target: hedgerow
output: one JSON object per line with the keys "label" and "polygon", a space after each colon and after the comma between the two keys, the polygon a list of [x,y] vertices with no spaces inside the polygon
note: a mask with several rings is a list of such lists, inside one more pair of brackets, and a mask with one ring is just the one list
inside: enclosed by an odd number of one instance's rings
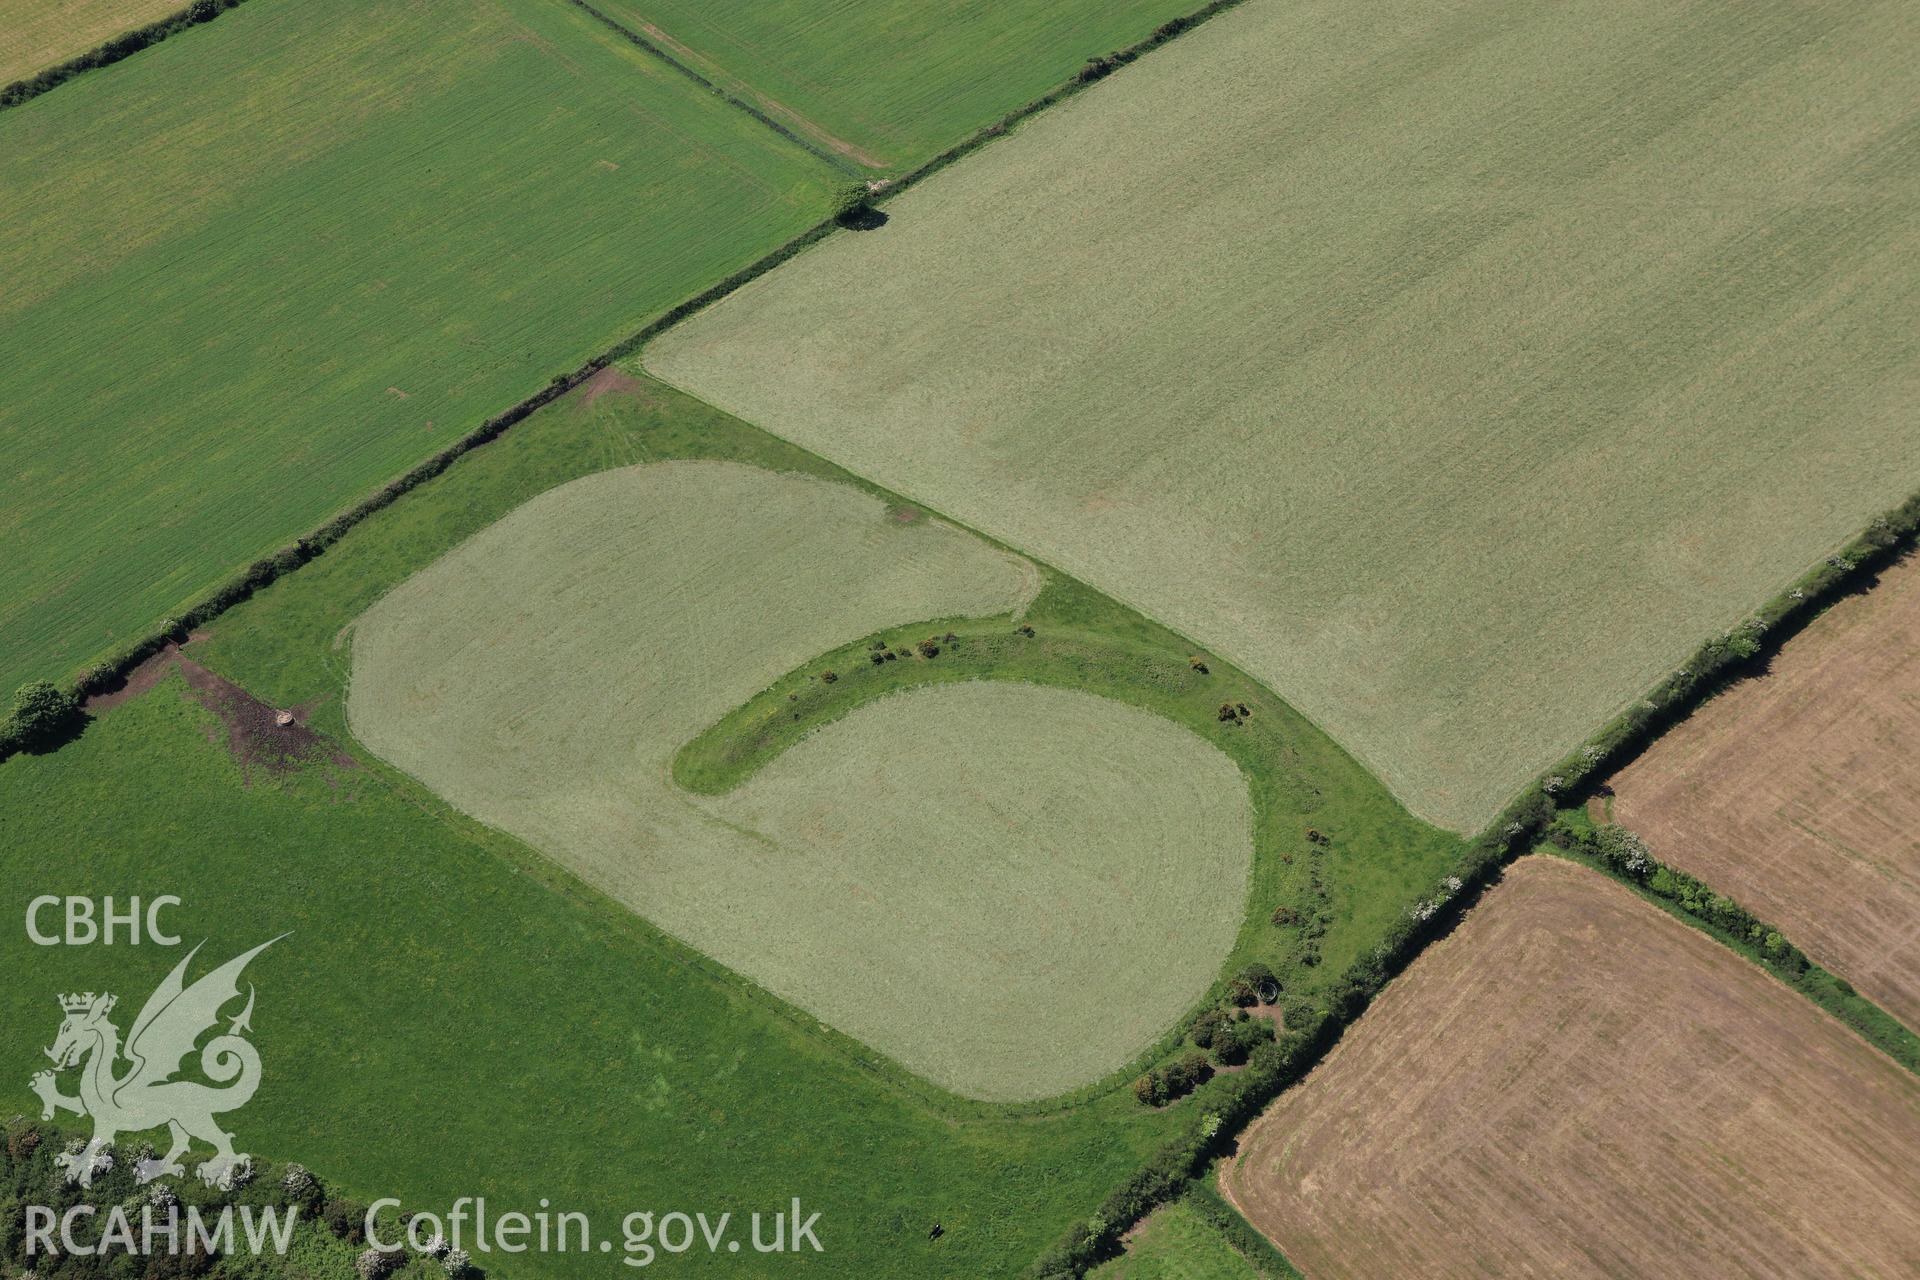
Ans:
{"label": "hedgerow", "polygon": [[113,64],[190,27],[206,22],[239,5],[244,0],[196,0],[185,8],[148,24],[117,36],[63,62],[0,88],[0,110],[20,105],[85,72]]}
{"label": "hedgerow", "polygon": [[1595,827],[1580,810],[1561,813],[1545,833],[1547,842],[1574,860],[1606,874],[1654,900],[1764,968],[1847,1025],[1907,1069],[1920,1075],[1920,1037],[1854,990],[1848,982],[1811,961],[1780,929],[1752,914],[1747,908],[1687,873],[1663,864],[1635,833],[1614,824]]}
{"label": "hedgerow", "polygon": [[[1078,1279],[1095,1263],[1118,1252],[1121,1233],[1154,1207],[1184,1192],[1220,1147],[1313,1065],[1427,941],[1449,930],[1509,860],[1533,847],[1555,822],[1561,808],[1739,675],[1754,668],[1837,598],[1870,585],[1877,573],[1913,545],[1920,530],[1920,494],[1875,520],[1845,547],[1805,573],[1734,628],[1703,643],[1691,659],[1526,788],[1467,846],[1456,878],[1394,930],[1376,951],[1357,960],[1302,1022],[1252,1053],[1247,1069],[1229,1078],[1188,1126],[1035,1263],[1030,1274],[1048,1280]],[[1634,847],[1615,836],[1605,854],[1597,848],[1591,862],[1680,910],[1796,987],[1910,1068],[1920,1071],[1920,1040],[1819,967],[1774,930],[1692,877],[1661,866],[1642,882],[1625,869]],[[1215,1135],[1200,1134],[1205,1115],[1220,1115]]]}

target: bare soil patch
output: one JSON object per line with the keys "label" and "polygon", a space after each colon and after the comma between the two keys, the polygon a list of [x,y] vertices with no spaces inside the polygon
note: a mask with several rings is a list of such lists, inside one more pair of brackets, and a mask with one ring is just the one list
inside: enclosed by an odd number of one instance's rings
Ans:
{"label": "bare soil patch", "polygon": [[[116,688],[88,697],[82,705],[88,714],[96,717],[149,692],[176,668],[181,672],[193,697],[220,718],[228,749],[240,763],[249,782],[255,768],[276,776],[321,761],[343,768],[358,768],[353,758],[307,724],[314,704],[279,709],[259,700],[243,688],[187,657],[180,643],[170,643],[130,671]],[[188,644],[205,637],[205,631],[190,634]],[[209,731],[210,740],[219,740],[219,731]]]}
{"label": "bare soil patch", "polygon": [[[88,714],[97,716],[149,691],[175,666],[180,654],[180,644],[169,643],[126,673],[116,687],[87,697],[82,704]],[[203,637],[205,632],[195,632],[189,636],[188,643]]]}
{"label": "bare soil patch", "polygon": [[612,366],[602,368],[579,386],[585,407],[591,407],[602,397],[609,394],[636,395],[644,391],[644,385],[636,378]]}
{"label": "bare soil patch", "polygon": [[1517,865],[1452,934],[1419,958],[1300,1086],[1283,1095],[1248,1131],[1222,1183],[1239,1208],[1314,1280],[1342,1277],[1916,1275],[1920,1262],[1920,1082],[1761,970],[1602,877],[1560,859],[1532,857]]}
{"label": "bare soil patch", "polygon": [[1840,974],[1911,1027],[1920,1028],[1920,563],[1910,558],[1890,568],[1872,592],[1843,600],[1777,653],[1767,675],[1732,686],[1662,738],[1615,779],[1614,817],[1646,837],[1658,857],[1703,879],[1780,927],[1821,964]]}
{"label": "bare soil patch", "polygon": [[176,659],[186,681],[196,699],[218,716],[225,728],[227,745],[249,779],[256,768],[270,775],[282,775],[320,760],[344,768],[356,767],[354,760],[322,735],[307,726],[308,708],[277,709],[253,696],[238,685],[176,652]]}

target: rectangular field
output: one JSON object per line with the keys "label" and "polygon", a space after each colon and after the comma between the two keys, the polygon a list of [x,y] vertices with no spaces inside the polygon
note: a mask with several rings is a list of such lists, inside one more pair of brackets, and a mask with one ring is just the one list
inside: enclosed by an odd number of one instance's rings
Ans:
{"label": "rectangular field", "polygon": [[1613,817],[1646,837],[1658,858],[1696,876],[1778,926],[1819,961],[1913,1028],[1920,1028],[1920,561],[1909,559],[1889,569],[1872,592],[1840,602],[1777,653],[1764,677],[1736,683],[1668,733],[1614,780]]}
{"label": "rectangular field", "polygon": [[886,205],[887,227],[834,237],[655,342],[645,361],[662,378],[1056,565],[1220,650],[1326,727],[1422,815],[1459,830],[1480,826],[1526,781],[1693,649],[1919,484],[1920,222],[1916,222],[1920,9],[1903,3],[1676,5],[1661,0],[1364,4],[1250,2],[1159,50]]}
{"label": "rectangular field", "polygon": [[0,116],[0,470],[8,482],[0,532],[0,690],[35,676],[58,677],[142,631],[225,575],[282,544],[676,303],[821,218],[829,168],[563,3],[419,5],[373,0],[324,5],[255,0],[214,21]]}
{"label": "rectangular field", "polygon": [[1457,930],[1415,961],[1302,1084],[1282,1096],[1245,1135],[1223,1181],[1243,1213],[1315,1280],[1375,1276],[1628,1275],[1645,1277],[1912,1276],[1920,1267],[1920,1082],[1763,971],[1602,877],[1560,859],[1535,856],[1516,865]]}
{"label": "rectangular field", "polygon": [[871,169],[904,172],[1073,76],[1089,58],[1139,41],[1161,23],[1199,7],[1198,0],[953,0],[727,0],[599,0],[597,6],[689,66],[816,143]]}
{"label": "rectangular field", "polygon": [[45,68],[64,62],[122,33],[147,24],[187,7],[186,0],[0,0],[0,86],[31,76]]}

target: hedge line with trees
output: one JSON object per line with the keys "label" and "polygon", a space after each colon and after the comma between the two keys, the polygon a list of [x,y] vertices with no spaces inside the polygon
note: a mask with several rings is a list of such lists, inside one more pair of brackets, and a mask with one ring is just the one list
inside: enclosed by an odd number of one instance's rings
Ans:
{"label": "hedge line with trees", "polygon": [[117,36],[70,59],[0,88],[0,110],[19,105],[83,73],[115,63],[188,28],[206,22],[239,5],[244,0],[196,0],[185,8],[148,24]]}
{"label": "hedge line with trees", "polygon": [[[1571,801],[1736,677],[1764,659],[1838,597],[1871,584],[1874,575],[1912,545],[1920,531],[1920,494],[1886,514],[1727,633],[1706,641],[1687,662],[1520,793],[1484,831],[1471,840],[1445,890],[1396,927],[1379,949],[1355,962],[1328,993],[1323,1007],[1308,1009],[1275,1041],[1252,1052],[1247,1070],[1227,1078],[1202,1111],[1099,1206],[1036,1261],[1029,1273],[1041,1280],[1079,1280],[1092,1265],[1117,1253],[1121,1233],[1159,1204],[1185,1192],[1210,1160],[1277,1095],[1304,1075],[1397,972],[1432,938],[1450,928],[1507,861],[1535,845],[1559,815],[1558,800]],[[1767,929],[1752,955],[1906,1065],[1920,1071],[1920,1052],[1911,1033],[1816,965],[1792,975],[1764,956]],[[1750,944],[1712,923],[1715,911],[1736,921],[1703,884],[1668,870],[1676,907],[1690,899],[1703,907],[1700,924],[1744,951]],[[1759,923],[1743,912],[1743,928]]]}
{"label": "hedge line with trees", "polygon": [[[466,1255],[433,1240],[428,1250],[377,1250],[367,1247],[365,1229],[368,1205],[340,1194],[299,1164],[256,1161],[228,1189],[211,1188],[192,1175],[139,1185],[134,1175],[136,1160],[154,1154],[149,1145],[121,1143],[96,1157],[91,1187],[72,1185],[55,1158],[87,1149],[87,1136],[17,1116],[6,1124],[0,1152],[0,1275],[66,1280],[166,1280],[202,1276],[218,1280],[258,1280],[263,1275],[308,1275],[315,1251],[337,1255],[342,1279],[384,1280],[405,1269],[425,1280],[485,1280]],[[74,1221],[74,1237],[98,1248],[112,1208],[120,1206],[137,1234],[146,1212],[161,1231],[175,1214],[177,1252],[170,1251],[165,1235],[155,1237],[156,1254],[143,1255],[112,1247],[89,1255],[27,1252],[27,1206],[43,1206],[58,1216],[83,1203],[97,1212]],[[222,1209],[297,1211],[295,1242],[286,1256],[201,1249],[188,1231],[186,1213],[191,1206],[209,1226]],[[383,1221],[381,1240],[396,1241],[406,1235],[402,1220]],[[241,1222],[234,1222],[233,1240],[245,1240]]]}
{"label": "hedge line with trees", "polygon": [[[905,175],[867,193],[868,198],[854,205],[851,184],[837,194],[828,216],[766,255],[655,317],[629,337],[569,374],[556,375],[546,387],[495,416],[422,463],[275,554],[258,561],[150,633],[126,645],[74,676],[65,688],[78,699],[110,688],[141,662],[327,549],[359,522],[441,472],[466,453],[497,438],[509,428],[610,365],[634,355],[657,334],[728,295],[841,228],[846,214],[887,199],[1004,133],[1016,123],[1052,105],[1083,87],[1077,77],[1028,103]],[[1194,13],[1165,23],[1139,43],[1107,56],[1129,60],[1238,4],[1242,0],[1213,0]],[[151,31],[140,47],[239,4],[243,0],[197,0],[185,10],[111,43],[111,47]],[[18,750],[25,742],[12,721],[0,723],[0,762]],[[592,15],[618,27],[590,5],[571,0]]]}
{"label": "hedge line with trees", "polygon": [[1859,995],[1846,980],[1815,964],[1776,927],[1755,917],[1749,910],[1687,873],[1660,863],[1640,836],[1613,823],[1595,827],[1581,810],[1562,813],[1545,833],[1547,841],[1573,859],[1621,881],[1758,964],[1841,1021],[1907,1069],[1920,1075],[1920,1037],[1871,1001]]}

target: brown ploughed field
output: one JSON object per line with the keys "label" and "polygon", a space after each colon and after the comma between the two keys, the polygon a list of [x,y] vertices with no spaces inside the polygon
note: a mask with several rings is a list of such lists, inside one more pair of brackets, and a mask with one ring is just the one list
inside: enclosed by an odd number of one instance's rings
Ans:
{"label": "brown ploughed field", "polygon": [[1835,971],[1912,1028],[1920,1026],[1920,562],[1911,558],[1890,568],[1871,592],[1842,601],[1776,654],[1769,675],[1735,684],[1678,725],[1615,779],[1614,817],[1646,838],[1658,858],[1698,877],[1781,929],[1819,963]]}
{"label": "brown ploughed field", "polygon": [[1920,1082],[1763,971],[1603,877],[1560,859],[1534,855],[1514,866],[1452,935],[1436,943],[1390,986],[1321,1065],[1250,1127],[1222,1181],[1229,1195],[1311,1280],[1351,1277],[1618,1276],[1920,1276]]}

